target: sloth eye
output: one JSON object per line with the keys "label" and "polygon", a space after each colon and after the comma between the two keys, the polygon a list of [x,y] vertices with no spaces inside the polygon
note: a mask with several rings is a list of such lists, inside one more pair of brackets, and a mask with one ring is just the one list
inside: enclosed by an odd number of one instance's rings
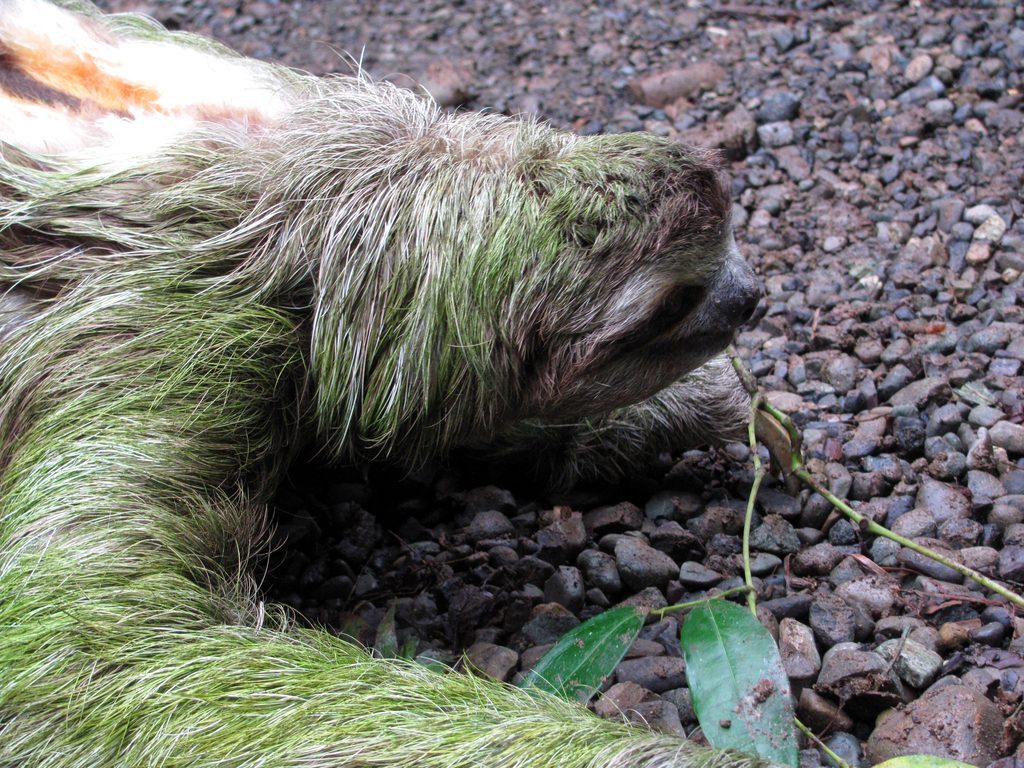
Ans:
{"label": "sloth eye", "polygon": [[688,314],[701,303],[705,292],[704,286],[694,285],[681,285],[673,288],[660,301],[651,318],[650,324],[655,331],[659,332],[667,329],[677,324]]}

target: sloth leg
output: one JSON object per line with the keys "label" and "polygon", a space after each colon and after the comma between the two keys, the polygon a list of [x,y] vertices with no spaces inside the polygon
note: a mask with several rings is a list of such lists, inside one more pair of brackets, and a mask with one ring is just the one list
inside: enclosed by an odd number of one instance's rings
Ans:
{"label": "sloth leg", "polygon": [[646,466],[660,453],[745,439],[746,424],[749,417],[750,400],[734,371],[727,355],[720,355],[645,401],[614,411],[607,416],[569,425],[554,425],[529,422],[518,425],[503,435],[496,450],[504,456],[530,464],[530,471],[550,480],[553,485],[564,487],[579,481],[614,481]]}

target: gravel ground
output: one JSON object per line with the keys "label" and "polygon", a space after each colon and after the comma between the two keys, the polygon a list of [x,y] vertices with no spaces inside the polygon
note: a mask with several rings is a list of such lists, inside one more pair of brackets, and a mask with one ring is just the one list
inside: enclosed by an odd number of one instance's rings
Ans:
{"label": "gravel ground", "polygon": [[[755,4],[708,10],[692,2],[380,2],[255,0],[172,2],[106,1],[106,9],[143,10],[169,26],[211,34],[244,53],[323,73],[350,72],[356,61],[373,77],[423,83],[443,104],[529,114],[582,133],[644,130],[724,149],[731,164],[737,240],[767,285],[765,312],[738,336],[738,348],[773,403],[791,415],[804,433],[808,463],[830,488],[872,519],[1020,589],[1024,578],[1024,291],[1023,92],[1024,14],[1016,3],[886,2]],[[270,566],[272,591],[314,621],[374,644],[388,606],[394,606],[398,641],[449,662],[465,649],[479,669],[512,681],[571,626],[622,600],[662,606],[739,584],[742,510],[752,476],[746,447],[669,457],[627,483],[547,498],[525,481],[489,485],[463,467],[413,479],[304,467],[281,495],[278,550]],[[1024,618],[956,573],[839,519],[821,497],[769,483],[759,498],[753,561],[764,623],[777,635],[803,720],[853,765],[869,765],[895,753],[924,751],[1000,768],[1024,765]],[[648,624],[596,709],[613,718],[621,711],[669,731],[692,734],[696,722],[682,673],[676,618]],[[807,749],[801,765],[821,765],[819,752]]]}

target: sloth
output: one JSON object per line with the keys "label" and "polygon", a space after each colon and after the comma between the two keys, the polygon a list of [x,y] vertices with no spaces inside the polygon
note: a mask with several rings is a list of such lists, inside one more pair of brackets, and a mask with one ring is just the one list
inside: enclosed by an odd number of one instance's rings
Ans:
{"label": "sloth", "polygon": [[326,632],[293,626],[285,609],[262,601],[250,565],[266,541],[266,501],[299,447],[312,444],[337,463],[384,461],[412,468],[460,450],[529,458],[539,476],[561,483],[633,472],[659,452],[730,439],[743,433],[750,401],[721,351],[757,305],[761,288],[732,241],[729,198],[712,155],[645,133],[580,138],[536,122],[489,114],[448,114],[417,94],[360,77],[319,78],[237,56],[208,40],[166,30],[138,16],[104,16],[87,4],[12,0],[0,5],[0,586],[0,766],[475,766],[656,768],[763,764],[639,728],[602,721],[577,705],[467,675],[435,673],[410,663],[380,660]]}

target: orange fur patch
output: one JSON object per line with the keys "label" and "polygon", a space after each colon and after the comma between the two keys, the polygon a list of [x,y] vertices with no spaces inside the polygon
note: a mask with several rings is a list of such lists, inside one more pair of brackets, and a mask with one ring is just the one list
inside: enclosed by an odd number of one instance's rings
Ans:
{"label": "orange fur patch", "polygon": [[160,94],[153,88],[128,81],[122,78],[106,73],[91,54],[67,49],[57,49],[45,40],[38,39],[29,41],[5,41],[7,51],[14,65],[27,76],[46,86],[83,101],[88,101],[110,111],[123,114],[135,109],[161,111],[156,103]]}

